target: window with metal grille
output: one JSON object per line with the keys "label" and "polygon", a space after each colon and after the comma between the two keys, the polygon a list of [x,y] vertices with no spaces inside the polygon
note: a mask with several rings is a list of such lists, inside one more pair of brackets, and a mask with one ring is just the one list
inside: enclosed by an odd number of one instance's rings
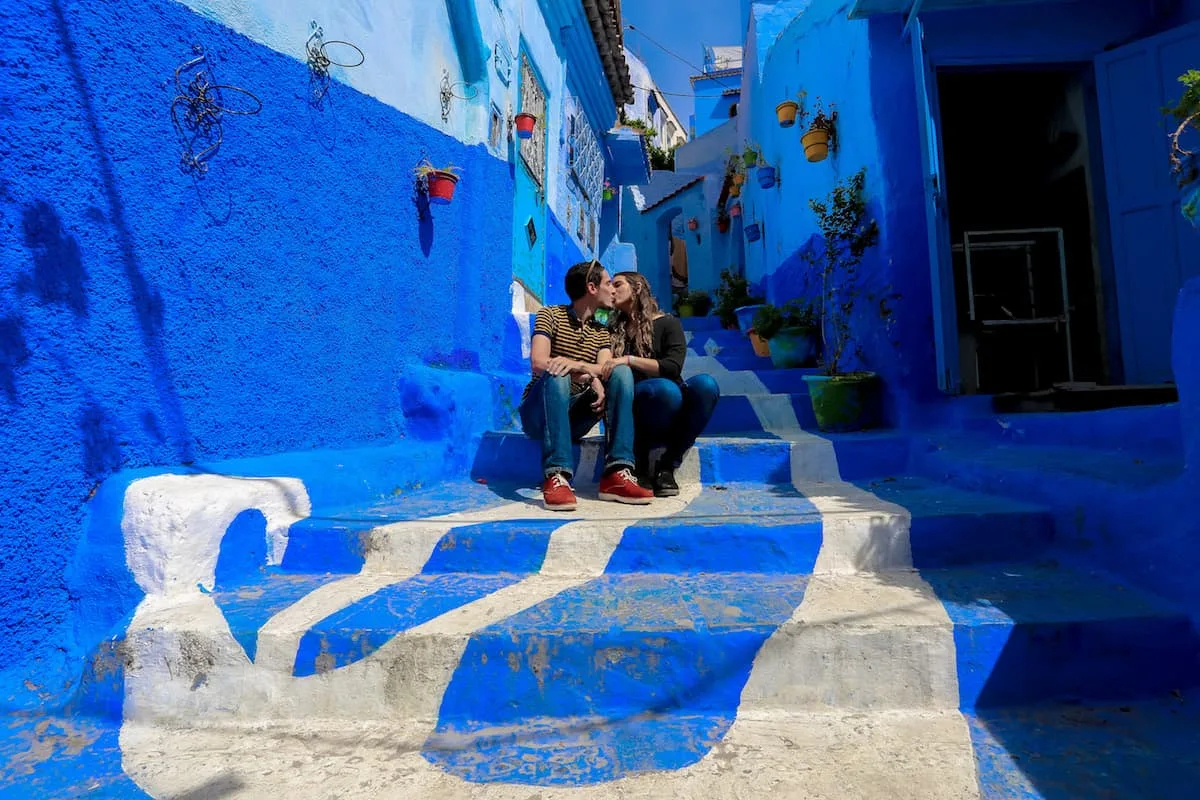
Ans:
{"label": "window with metal grille", "polygon": [[538,119],[532,138],[520,140],[519,154],[535,183],[540,189],[544,188],[546,165],[547,131],[546,95],[526,54],[522,53],[521,58],[520,93],[520,106],[519,111],[532,114]]}

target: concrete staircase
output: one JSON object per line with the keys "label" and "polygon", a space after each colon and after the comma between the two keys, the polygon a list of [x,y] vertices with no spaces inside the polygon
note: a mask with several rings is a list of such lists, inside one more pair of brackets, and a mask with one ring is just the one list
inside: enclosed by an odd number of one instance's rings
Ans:
{"label": "concrete staircase", "polygon": [[[121,747],[124,771],[152,796],[479,798],[541,797],[874,798],[1062,797],[1052,780],[1019,763],[1020,730],[1061,724],[1063,710],[1101,720],[1109,708],[1193,686],[1200,645],[1188,616],[1062,553],[1050,509],[909,473],[919,442],[888,431],[822,438],[813,434],[801,370],[770,370],[741,337],[693,320],[687,373],[714,373],[724,390],[713,425],[680,471],[681,496],[634,508],[593,500],[602,444],[593,438],[580,446],[579,512],[553,515],[540,507],[538,444],[511,432],[484,437],[471,482],[420,489],[367,507],[311,508],[299,481],[166,475],[135,482],[126,498],[128,558],[146,596],[118,644],[124,665]],[[997,709],[1030,716],[1029,727],[992,715]]]}

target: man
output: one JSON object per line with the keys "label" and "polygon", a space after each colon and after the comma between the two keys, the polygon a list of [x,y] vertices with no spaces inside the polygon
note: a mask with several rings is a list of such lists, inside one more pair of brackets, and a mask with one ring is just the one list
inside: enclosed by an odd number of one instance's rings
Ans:
{"label": "man", "polygon": [[575,510],[577,502],[571,482],[574,467],[573,444],[590,430],[603,413],[606,419],[607,453],[604,473],[599,486],[599,499],[625,503],[648,504],[654,492],[639,485],[633,474],[633,374],[627,365],[610,370],[606,381],[601,378],[604,363],[611,359],[611,334],[594,318],[597,308],[613,308],[613,286],[609,274],[597,261],[578,263],[569,269],[564,282],[570,305],[543,307],[536,316],[531,346],[532,379],[523,395],[520,410],[523,429],[529,437],[542,440],[544,480],[542,489],[546,509],[558,511]]}

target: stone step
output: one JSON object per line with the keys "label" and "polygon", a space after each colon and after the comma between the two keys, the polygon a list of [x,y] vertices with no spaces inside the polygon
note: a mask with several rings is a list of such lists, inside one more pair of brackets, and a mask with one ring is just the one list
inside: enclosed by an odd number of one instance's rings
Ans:
{"label": "stone step", "polygon": [[[909,463],[912,440],[907,436],[888,431],[872,431],[850,434],[814,434],[796,427],[764,431],[761,418],[795,411],[798,400],[785,398],[764,410],[755,429],[701,435],[693,451],[698,453],[701,475],[705,482],[756,481],[766,484],[785,483],[790,480],[855,480],[904,474]],[[483,435],[471,472],[473,480],[541,485],[541,443],[517,432],[494,432]],[[576,446],[576,481],[596,482],[604,457],[605,445],[601,436],[591,434]],[[744,420],[748,414],[739,400],[730,405]]]}
{"label": "stone step", "polygon": [[680,736],[699,727],[683,713],[664,713],[614,722],[581,717],[565,729],[560,720],[468,736],[433,734],[426,723],[313,721],[304,725],[259,723],[237,727],[185,728],[126,723],[122,736],[125,769],[156,797],[200,796],[194,788],[237,786],[238,797],[369,798],[376,800],[485,800],[645,798],[802,798],[808,800],[961,800],[980,796],[967,723],[958,712],[881,713],[817,712],[767,718],[740,717],[724,727],[724,737],[715,746],[708,730],[696,742]]}
{"label": "stone step", "polygon": [[697,724],[687,740],[699,740],[707,729],[717,738],[738,713],[769,714],[823,710],[970,709],[1051,701],[1099,701],[1135,699],[1193,686],[1200,643],[1188,616],[1102,575],[1024,564],[868,575],[702,574],[601,574],[589,579],[529,576],[421,575],[365,593],[366,575],[336,580],[269,573],[262,581],[222,591],[147,603],[125,636],[125,719],[181,722],[256,719],[438,720],[437,733],[467,737],[555,718],[568,729],[579,718],[613,721],[669,712],[685,714]]}
{"label": "stone step", "polygon": [[[679,498],[661,499],[649,507],[624,506],[583,498],[577,513],[545,512],[533,487],[470,486],[458,491],[436,489],[409,494],[404,499],[310,517],[292,524],[281,566],[288,572],[357,573],[365,567],[387,573],[468,574],[485,577],[548,571],[573,578],[597,569],[608,573],[651,572],[674,574],[735,572],[790,573],[873,571],[909,566],[936,567],[1037,557],[1054,538],[1047,510],[1008,499],[968,492],[916,478],[898,478],[854,485],[837,483],[779,484],[732,483],[688,488]],[[578,564],[555,555],[567,548],[608,555],[582,572],[569,570]]]}
{"label": "stone step", "polygon": [[821,374],[819,368],[774,369],[769,361],[727,366],[720,357],[690,356],[685,361],[682,375],[686,379],[698,374],[709,374],[715,378],[723,394],[807,393],[807,385],[804,380],[805,375]]}
{"label": "stone step", "polygon": [[817,424],[808,393],[777,393],[773,394],[723,394],[705,430],[709,435],[760,430],[776,430],[796,425],[806,430],[816,430]]}
{"label": "stone step", "polygon": [[714,315],[709,316],[680,318],[681,325],[685,332],[714,332],[724,330],[720,318]]}

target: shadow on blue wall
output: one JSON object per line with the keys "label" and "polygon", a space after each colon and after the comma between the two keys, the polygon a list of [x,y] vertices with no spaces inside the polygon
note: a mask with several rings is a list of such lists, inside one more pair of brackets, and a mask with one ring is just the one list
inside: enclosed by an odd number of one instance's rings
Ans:
{"label": "shadow on blue wall", "polygon": [[88,276],[83,266],[78,241],[65,231],[60,217],[50,204],[43,200],[23,209],[22,222],[25,244],[31,252],[34,265],[33,273],[18,276],[16,282],[17,292],[33,294],[40,303],[65,305],[77,317],[85,317],[87,313],[86,287]]}
{"label": "shadow on blue wall", "polygon": [[[130,297],[139,325],[150,365],[153,383],[162,409],[167,419],[168,434],[173,441],[173,453],[182,464],[193,461],[192,439],[187,425],[178,393],[171,377],[171,368],[160,338],[163,327],[163,302],[160,294],[148,281],[141,270],[123,199],[117,187],[111,158],[93,101],[93,94],[88,84],[70,28],[65,16],[61,0],[51,0],[50,5],[59,40],[77,92],[79,105],[85,114],[86,126],[92,140],[95,164],[101,178],[101,186],[110,208],[110,225],[116,237],[129,287]],[[61,254],[78,256],[78,247],[72,251],[69,247]],[[71,268],[59,266],[58,271],[73,275]],[[54,236],[55,226],[51,224],[48,229]],[[84,270],[79,266],[78,272],[81,276]]]}
{"label": "shadow on blue wall", "polygon": [[24,321],[19,315],[11,314],[0,319],[0,387],[10,403],[15,404],[18,400],[16,380],[17,372],[29,360],[30,352],[24,333]]}

